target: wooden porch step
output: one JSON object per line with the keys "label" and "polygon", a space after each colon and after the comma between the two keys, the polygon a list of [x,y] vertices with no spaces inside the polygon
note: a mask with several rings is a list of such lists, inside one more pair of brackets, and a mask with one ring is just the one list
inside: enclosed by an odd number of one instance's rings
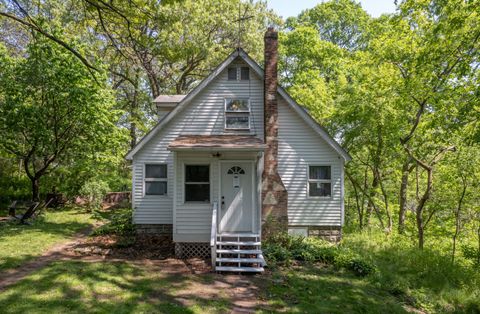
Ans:
{"label": "wooden porch step", "polygon": [[217,252],[215,253],[222,254],[220,253],[229,254],[227,253],[233,254],[231,253],[240,254],[260,254],[263,252],[260,250],[252,250],[226,249],[220,249],[215,251]]}
{"label": "wooden porch step", "polygon": [[263,259],[259,258],[218,258],[217,257],[216,262],[221,262],[238,263],[262,263],[263,261]]}
{"label": "wooden porch step", "polygon": [[240,272],[263,272],[265,268],[261,267],[234,267],[222,266],[218,266],[214,269],[217,271],[221,271]]}
{"label": "wooden porch step", "polygon": [[237,245],[254,246],[260,246],[261,244],[261,242],[256,242],[244,241],[246,242],[240,241],[221,241],[217,242],[217,245]]}
{"label": "wooden porch step", "polygon": [[218,232],[217,237],[260,237],[260,235],[259,234],[251,233],[219,233]]}

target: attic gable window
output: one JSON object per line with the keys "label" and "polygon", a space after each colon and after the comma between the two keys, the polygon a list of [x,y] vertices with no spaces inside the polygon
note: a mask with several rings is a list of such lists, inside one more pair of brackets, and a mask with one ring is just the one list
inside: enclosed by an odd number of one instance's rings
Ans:
{"label": "attic gable window", "polygon": [[250,79],[249,74],[249,67],[241,67],[241,71],[239,72],[241,72],[240,79],[243,80],[248,80]]}
{"label": "attic gable window", "polygon": [[229,67],[228,70],[228,80],[237,80],[237,68],[235,67]]}
{"label": "attic gable window", "polygon": [[248,67],[229,67],[228,70],[228,80],[249,80],[250,78],[250,68]]}
{"label": "attic gable window", "polygon": [[250,130],[250,103],[249,99],[225,99],[225,129],[230,130]]}

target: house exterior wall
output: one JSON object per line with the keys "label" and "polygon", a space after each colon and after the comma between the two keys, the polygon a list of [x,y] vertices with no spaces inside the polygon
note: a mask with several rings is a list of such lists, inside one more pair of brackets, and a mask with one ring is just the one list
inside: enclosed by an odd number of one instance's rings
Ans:
{"label": "house exterior wall", "polygon": [[[134,209],[134,223],[148,232],[154,230],[153,225],[162,225],[162,230],[172,230],[174,241],[181,242],[209,242],[212,204],[188,204],[183,201],[183,171],[185,163],[209,163],[211,168],[211,203],[218,200],[218,159],[207,153],[170,152],[167,148],[170,143],[180,135],[197,134],[207,135],[228,134],[224,129],[224,98],[250,98],[252,111],[251,120],[253,126],[248,134],[264,139],[264,107],[263,80],[250,70],[250,81],[228,81],[226,68],[180,112],[171,120],[134,155],[132,164],[133,182],[132,202]],[[282,97],[278,97],[278,172],[288,192],[288,216],[289,226],[305,229],[308,235],[331,236],[329,229],[340,235],[340,228],[343,223],[343,160],[333,148],[307,123],[290,106]],[[332,169],[332,198],[310,198],[307,194],[308,165],[330,165]],[[144,196],[144,165],[151,163],[167,163],[168,175],[168,191],[166,196]],[[259,156],[255,153],[223,153],[222,159],[256,160],[257,174],[257,194],[261,195],[261,177],[263,170],[263,156]],[[260,214],[261,202],[260,197],[257,201],[258,216]],[[243,61],[234,61],[233,65],[244,65]]]}
{"label": "house exterior wall", "polygon": [[[343,178],[343,159],[288,105],[284,99],[279,99],[278,109],[279,113],[279,136],[278,171],[288,192],[288,216],[289,226],[341,226],[343,218],[342,182]],[[308,165],[324,165],[332,167],[332,198],[312,198],[307,195],[308,175]]]}
{"label": "house exterior wall", "polygon": [[[211,205],[203,206],[192,208],[183,206],[178,198],[183,196],[180,189],[177,194],[178,213],[174,218],[174,153],[167,149],[168,145],[180,135],[195,134],[209,135],[220,134],[229,134],[224,129],[224,110],[225,98],[249,98],[251,107],[251,122],[252,126],[250,132],[240,134],[255,135],[263,139],[263,80],[250,70],[250,81],[228,81],[226,68],[202,91],[198,94],[184,110],[180,112],[166,125],[139,151],[134,155],[132,164],[133,184],[132,202],[134,209],[133,222],[138,225],[149,224],[173,224],[176,218],[174,234],[190,234],[189,239],[199,234],[211,233],[204,227],[211,224],[210,220],[206,221],[206,214],[211,215]],[[144,165],[150,163],[166,163],[168,168],[168,179],[167,196],[144,195]],[[243,61],[235,60],[232,65],[246,65]],[[176,189],[181,188],[178,181]]]}

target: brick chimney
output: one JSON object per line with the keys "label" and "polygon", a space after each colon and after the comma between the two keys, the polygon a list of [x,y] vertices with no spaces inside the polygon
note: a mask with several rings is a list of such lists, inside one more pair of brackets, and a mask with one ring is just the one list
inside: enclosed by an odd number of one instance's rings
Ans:
{"label": "brick chimney", "polygon": [[288,226],[288,214],[287,209],[288,201],[287,192],[277,170],[278,166],[278,116],[277,93],[277,85],[278,81],[277,74],[278,52],[278,33],[270,26],[264,35],[264,109],[265,137],[266,149],[264,155],[264,170],[262,176],[262,236],[265,238],[271,234],[281,231],[286,231]]}

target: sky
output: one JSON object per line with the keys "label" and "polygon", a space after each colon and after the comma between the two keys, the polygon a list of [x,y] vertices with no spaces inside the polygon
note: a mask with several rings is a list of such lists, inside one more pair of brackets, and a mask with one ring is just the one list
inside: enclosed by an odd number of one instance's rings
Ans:
{"label": "sky", "polygon": [[[296,16],[302,11],[306,9],[311,8],[320,3],[324,1],[321,0],[267,0],[268,7],[284,18],[292,16]],[[394,0],[359,0],[362,6],[372,17],[377,17],[384,13],[393,13],[395,10]]]}

